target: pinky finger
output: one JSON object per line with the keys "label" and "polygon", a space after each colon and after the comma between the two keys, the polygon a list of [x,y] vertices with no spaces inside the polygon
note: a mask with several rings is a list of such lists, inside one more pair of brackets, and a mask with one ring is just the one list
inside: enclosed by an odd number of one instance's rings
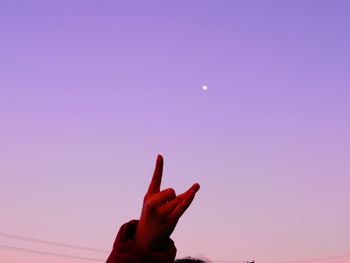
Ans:
{"label": "pinky finger", "polygon": [[172,218],[177,221],[184,213],[191,204],[195,196],[195,191],[191,190],[188,194],[188,196],[180,203],[178,205],[173,211],[171,215],[171,219]]}

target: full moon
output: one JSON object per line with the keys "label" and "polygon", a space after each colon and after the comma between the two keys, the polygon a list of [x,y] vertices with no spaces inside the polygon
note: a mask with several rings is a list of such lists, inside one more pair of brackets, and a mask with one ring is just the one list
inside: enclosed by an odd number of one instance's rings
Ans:
{"label": "full moon", "polygon": [[202,89],[205,91],[208,90],[208,86],[206,85],[202,85]]}

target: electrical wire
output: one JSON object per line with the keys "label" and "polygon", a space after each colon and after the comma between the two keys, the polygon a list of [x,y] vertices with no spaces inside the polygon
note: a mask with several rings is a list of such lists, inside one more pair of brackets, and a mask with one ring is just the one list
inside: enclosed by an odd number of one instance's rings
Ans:
{"label": "electrical wire", "polygon": [[287,263],[307,263],[320,262],[328,260],[339,259],[350,258],[350,254],[344,254],[342,255],[338,255],[323,257],[315,258],[311,258],[300,260],[290,261],[284,262]]}
{"label": "electrical wire", "polygon": [[[17,235],[0,232],[0,237],[31,242],[45,244],[49,245],[69,248],[78,250],[82,250],[95,252],[102,253],[110,253],[110,251],[94,248],[88,247],[69,244],[39,239],[34,238],[26,236]],[[104,260],[93,258],[84,257],[76,256],[44,251],[27,249],[25,248],[15,247],[0,245],[0,248],[4,249],[21,251],[39,254],[71,258],[87,260],[100,262],[104,262]],[[320,262],[328,260],[347,258],[350,258],[350,254],[342,254],[344,255],[339,255],[324,257],[303,259],[301,260],[286,261],[285,263],[307,263]],[[233,261],[227,260],[218,260],[218,262],[231,262]],[[244,262],[240,260],[240,261],[236,260],[232,262]]]}
{"label": "electrical wire", "polygon": [[8,246],[0,245],[0,248],[3,249],[9,250],[18,251],[24,252],[37,254],[44,255],[59,257],[77,259],[89,261],[101,262],[105,262],[105,260],[101,259],[93,258],[78,256],[64,254],[58,253],[35,250],[23,248],[11,246]]}
{"label": "electrical wire", "polygon": [[11,239],[19,240],[37,243],[45,244],[55,246],[64,247],[73,249],[91,251],[101,253],[109,253],[110,251],[99,249],[88,247],[75,245],[56,242],[39,239],[23,236],[11,234],[0,232],[0,237],[3,237]]}

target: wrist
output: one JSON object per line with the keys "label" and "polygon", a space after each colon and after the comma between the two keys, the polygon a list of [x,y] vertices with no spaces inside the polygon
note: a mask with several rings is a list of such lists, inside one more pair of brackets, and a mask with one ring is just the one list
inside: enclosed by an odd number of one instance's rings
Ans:
{"label": "wrist", "polygon": [[150,244],[150,242],[146,240],[144,236],[138,229],[137,227],[134,237],[134,240],[137,245],[141,247],[148,248],[149,248]]}
{"label": "wrist", "polygon": [[157,239],[158,240],[147,238],[147,235],[142,233],[142,231],[136,229],[135,235],[134,238],[135,243],[139,246],[150,250],[159,251],[167,251],[172,243],[170,239],[170,238],[163,239],[165,238]]}

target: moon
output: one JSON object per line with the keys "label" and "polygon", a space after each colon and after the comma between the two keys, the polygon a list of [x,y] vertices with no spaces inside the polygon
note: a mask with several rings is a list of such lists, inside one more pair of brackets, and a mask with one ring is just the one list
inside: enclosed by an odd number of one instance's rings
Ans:
{"label": "moon", "polygon": [[202,85],[202,90],[207,91],[208,90],[208,86],[206,85]]}

